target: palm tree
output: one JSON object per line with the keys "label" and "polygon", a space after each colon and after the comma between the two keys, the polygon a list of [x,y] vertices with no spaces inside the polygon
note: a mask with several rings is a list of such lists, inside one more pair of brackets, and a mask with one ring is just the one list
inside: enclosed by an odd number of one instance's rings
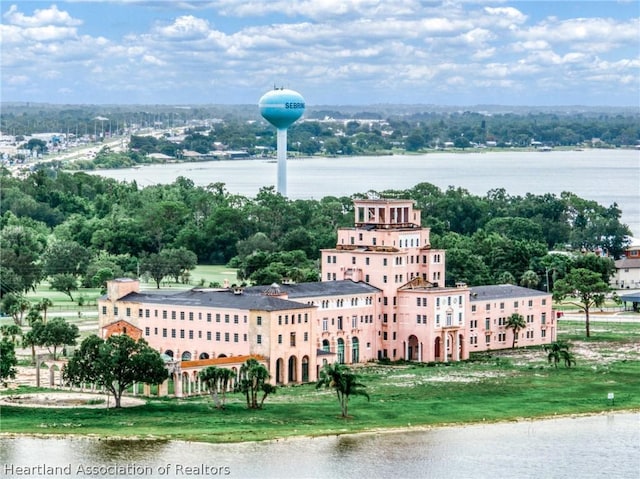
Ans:
{"label": "palm tree", "polygon": [[[267,368],[255,359],[252,358],[244,362],[239,371],[239,379],[235,389],[245,394],[248,409],[261,409],[264,401],[269,394],[273,394],[276,390],[275,386],[268,383],[270,376]],[[262,390],[263,396],[258,404],[258,393]]]}
{"label": "palm tree", "polygon": [[[220,409],[225,408],[226,394],[230,381],[234,376],[234,372],[229,369],[210,366],[201,371],[199,374],[200,379],[206,384],[210,392],[216,408]],[[221,398],[219,395],[221,392]]]}
{"label": "palm tree", "polygon": [[557,368],[558,364],[562,359],[566,367],[570,367],[576,364],[575,356],[569,351],[570,345],[563,341],[557,341],[544,346],[544,350],[548,353],[547,358],[549,362],[554,364],[555,368]]}
{"label": "palm tree", "polygon": [[514,348],[518,336],[518,332],[522,329],[526,328],[526,323],[524,318],[521,314],[517,313],[513,313],[512,315],[508,317],[505,326],[508,329],[513,329],[513,339],[512,348]]}
{"label": "palm tree", "polygon": [[369,396],[363,389],[365,386],[357,381],[357,376],[345,365],[338,363],[325,365],[320,372],[320,378],[316,384],[316,388],[325,387],[334,389],[341,407],[341,414],[342,418],[348,418],[348,403],[350,396],[363,396],[370,400]]}
{"label": "palm tree", "polygon": [[37,310],[42,311],[43,313],[43,321],[46,325],[47,319],[47,312],[49,308],[53,306],[53,301],[48,298],[41,298],[36,305]]}

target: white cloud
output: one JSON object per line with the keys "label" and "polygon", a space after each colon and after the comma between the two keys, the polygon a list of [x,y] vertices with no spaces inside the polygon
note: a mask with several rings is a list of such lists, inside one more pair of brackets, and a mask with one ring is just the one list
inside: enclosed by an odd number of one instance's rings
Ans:
{"label": "white cloud", "polygon": [[7,23],[22,27],[32,28],[46,26],[78,26],[83,24],[81,20],[72,18],[67,12],[58,10],[57,6],[53,5],[47,9],[35,9],[33,16],[27,16],[20,12],[16,5],[11,5],[9,9],[3,16]]}
{"label": "white cloud", "polygon": [[159,35],[169,39],[182,40],[194,40],[207,37],[209,30],[209,25],[207,21],[190,15],[178,17],[171,25],[156,27],[155,32]]}
{"label": "white cloud", "polygon": [[[503,1],[471,2],[429,2],[414,0],[275,0],[227,0],[164,2],[119,0],[130,4],[130,12],[146,12],[145,21],[120,36],[88,28],[90,24],[55,6],[24,14],[26,2],[8,8],[0,25],[3,47],[1,62],[3,87],[12,95],[25,95],[14,86],[18,80],[53,92],[67,84],[72,91],[100,94],[107,89],[117,95],[137,94],[162,99],[174,98],[176,91],[197,95],[203,101],[214,101],[212,89],[226,101],[232,101],[227,91],[249,96],[276,81],[316,90],[328,98],[355,91],[361,98],[393,91],[409,101],[419,102],[433,91],[481,95],[483,89],[502,88],[507,96],[528,88],[531,92],[551,90],[558,81],[578,89],[586,84],[604,91],[611,89],[609,81],[631,92],[640,74],[638,62],[638,19],[586,18],[561,19],[549,16],[536,24],[526,12],[526,4],[516,3],[517,9]],[[147,13],[159,12],[155,19]],[[14,81],[9,83],[9,67]],[[57,83],[53,89],[45,81]]]}

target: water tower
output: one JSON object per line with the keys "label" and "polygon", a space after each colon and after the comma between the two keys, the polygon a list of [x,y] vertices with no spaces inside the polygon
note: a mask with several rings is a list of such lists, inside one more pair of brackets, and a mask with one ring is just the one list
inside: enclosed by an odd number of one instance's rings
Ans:
{"label": "water tower", "polygon": [[266,120],[277,128],[277,190],[281,195],[286,196],[286,172],[287,150],[287,128],[298,119],[302,116],[305,108],[305,102],[303,97],[298,93],[293,90],[278,88],[268,92],[261,97],[259,101],[260,113]]}

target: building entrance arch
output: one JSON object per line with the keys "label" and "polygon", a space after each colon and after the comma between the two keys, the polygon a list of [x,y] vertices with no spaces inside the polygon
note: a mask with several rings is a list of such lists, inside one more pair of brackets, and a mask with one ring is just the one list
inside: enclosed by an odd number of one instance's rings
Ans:
{"label": "building entrance arch", "polygon": [[408,339],[407,345],[406,360],[411,361],[421,361],[420,352],[420,348],[418,338],[414,335],[410,335]]}
{"label": "building entrance arch", "polygon": [[288,381],[289,383],[293,382],[297,382],[297,358],[293,355],[289,357],[288,364]]}

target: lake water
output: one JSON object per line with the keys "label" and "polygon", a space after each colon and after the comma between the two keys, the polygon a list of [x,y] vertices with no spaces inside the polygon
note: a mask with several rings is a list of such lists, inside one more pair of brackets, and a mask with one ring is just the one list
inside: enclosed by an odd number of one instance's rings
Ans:
{"label": "lake water", "polygon": [[[622,221],[629,225],[635,237],[640,237],[640,150],[606,150],[590,149],[582,151],[453,153],[432,153],[421,155],[403,155],[372,157],[349,157],[292,159],[288,161],[288,197],[292,199],[319,199],[326,196],[346,196],[371,190],[408,189],[422,182],[432,183],[442,189],[452,186],[466,189],[473,194],[483,196],[491,189],[504,188],[509,195],[516,195],[572,192],[583,198],[596,201],[606,207],[616,202],[623,212]],[[254,197],[261,187],[276,185],[276,162],[261,160],[237,160],[143,166],[139,168],[100,171],[95,173],[107,177],[129,181],[135,180],[141,186],[172,183],[179,176],[190,178],[198,187],[221,181],[230,193]]]}
{"label": "lake water", "polygon": [[[90,477],[130,479],[136,477],[167,478],[204,478],[208,477],[301,479],[306,478],[428,478],[432,479],[465,478],[519,479],[536,478],[583,479],[596,478],[637,479],[640,475],[640,414],[629,413],[455,427],[441,427],[418,431],[292,439],[259,443],[225,444],[137,441],[118,441],[72,438],[57,439],[29,438],[0,438],[0,477],[61,478],[81,478]],[[17,473],[22,466],[43,466],[43,472],[34,471],[26,476]],[[46,471],[46,467],[58,469]]]}

